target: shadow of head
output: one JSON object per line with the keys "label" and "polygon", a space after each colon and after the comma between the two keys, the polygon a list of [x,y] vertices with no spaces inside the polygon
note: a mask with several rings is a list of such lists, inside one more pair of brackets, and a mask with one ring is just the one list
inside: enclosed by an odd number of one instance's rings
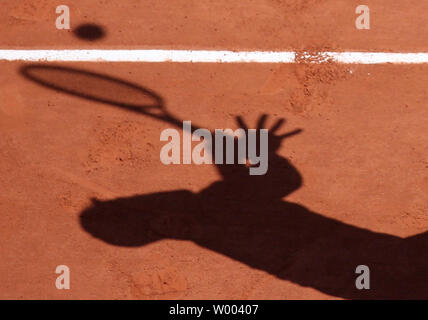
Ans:
{"label": "shadow of head", "polygon": [[81,213],[80,218],[81,227],[93,236],[106,242],[117,246],[136,247],[155,241],[158,238],[150,233],[148,216],[142,212],[142,207],[138,210],[134,210],[123,204],[118,201],[100,201],[93,198],[91,206]]}
{"label": "shadow of head", "polygon": [[89,24],[83,24],[78,26],[73,32],[77,38],[88,41],[95,41],[104,38],[106,33],[104,29],[100,26],[95,24],[91,24],[87,23]]}
{"label": "shadow of head", "polygon": [[[93,199],[91,205],[84,210],[80,215],[80,223],[83,229],[89,233],[94,237],[102,240],[107,243],[119,246],[132,247],[138,247],[159,240],[168,238],[173,239],[193,239],[201,231],[198,227],[197,217],[191,214],[192,210],[184,209],[198,201],[194,194],[188,191],[174,191],[171,192],[148,194],[124,198],[120,198],[104,201]],[[173,211],[171,207],[177,207]]]}

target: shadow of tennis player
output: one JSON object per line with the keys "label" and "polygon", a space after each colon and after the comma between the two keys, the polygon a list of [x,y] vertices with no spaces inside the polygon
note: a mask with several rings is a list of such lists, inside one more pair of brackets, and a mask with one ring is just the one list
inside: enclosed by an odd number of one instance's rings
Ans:
{"label": "shadow of tennis player", "polygon": [[[137,247],[163,239],[175,239],[190,240],[201,246],[220,253],[253,267],[303,286],[308,286],[337,297],[360,299],[393,299],[428,298],[427,246],[428,232],[404,239],[396,236],[374,232],[344,223],[315,212],[299,204],[281,200],[286,196],[298,189],[302,184],[302,177],[296,168],[277,152],[285,138],[297,133],[278,134],[283,122],[280,118],[269,130],[269,169],[265,176],[248,175],[249,168],[244,165],[215,165],[222,178],[198,193],[183,189],[101,201],[94,199],[92,205],[81,213],[80,222],[83,228],[93,236],[110,244],[120,246]],[[38,83],[53,89],[122,108],[161,120],[180,127],[182,122],[165,110],[163,100],[154,92],[130,83],[103,75],[71,68],[43,65],[32,65],[21,68],[22,74]],[[370,269],[370,290],[357,290],[355,283],[356,277],[355,270],[358,265],[367,265]],[[122,89],[149,96],[151,103],[138,105],[118,101]],[[115,88],[114,98],[102,98],[107,93],[101,88],[108,83]],[[256,128],[264,128],[267,116],[263,114]],[[237,116],[237,122],[242,129],[247,127],[242,118]],[[199,127],[194,125],[192,131]]]}

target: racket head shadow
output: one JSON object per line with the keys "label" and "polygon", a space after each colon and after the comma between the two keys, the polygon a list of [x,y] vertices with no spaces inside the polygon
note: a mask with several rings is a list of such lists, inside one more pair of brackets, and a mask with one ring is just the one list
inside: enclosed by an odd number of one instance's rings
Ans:
{"label": "racket head shadow", "polygon": [[168,117],[162,97],[152,90],[146,88],[136,84],[104,74],[94,72],[75,68],[50,64],[28,64],[20,67],[20,73],[26,78],[40,85],[53,90],[97,102],[107,104],[157,118]]}

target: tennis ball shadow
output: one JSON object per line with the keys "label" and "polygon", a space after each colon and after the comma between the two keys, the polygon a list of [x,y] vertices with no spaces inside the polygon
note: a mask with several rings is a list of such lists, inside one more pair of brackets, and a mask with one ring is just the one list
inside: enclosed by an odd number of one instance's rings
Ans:
{"label": "tennis ball shadow", "polygon": [[96,41],[101,39],[105,37],[106,33],[106,32],[103,27],[100,26],[95,24],[87,23],[89,24],[83,24],[78,26],[73,32],[77,38],[87,41]]}

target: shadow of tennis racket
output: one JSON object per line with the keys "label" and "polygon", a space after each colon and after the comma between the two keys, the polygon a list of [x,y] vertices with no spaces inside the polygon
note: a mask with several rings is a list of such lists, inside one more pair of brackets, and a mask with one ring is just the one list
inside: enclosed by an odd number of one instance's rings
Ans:
{"label": "shadow of tennis racket", "polygon": [[164,101],[160,95],[153,91],[136,84],[103,74],[74,68],[55,65],[43,64],[31,64],[20,67],[19,72],[26,78],[44,87],[96,102],[112,105],[118,107],[170,123],[180,127],[183,123],[177,119],[166,110]]}

